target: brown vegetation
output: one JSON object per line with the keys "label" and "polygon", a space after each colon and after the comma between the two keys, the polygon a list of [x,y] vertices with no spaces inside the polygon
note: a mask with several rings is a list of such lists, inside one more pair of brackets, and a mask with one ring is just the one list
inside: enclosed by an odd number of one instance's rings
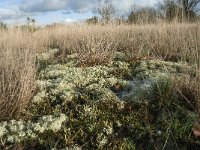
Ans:
{"label": "brown vegetation", "polygon": [[[200,63],[200,30],[199,23],[187,24],[162,24],[150,25],[144,25],[140,26],[134,25],[122,25],[118,26],[112,25],[99,26],[101,25],[89,26],[84,25],[82,26],[57,26],[49,28],[41,28],[34,32],[27,31],[19,29],[9,29],[5,31],[0,31],[1,36],[0,39],[0,119],[6,119],[19,117],[23,110],[29,102],[34,93],[34,84],[36,77],[36,54],[49,50],[51,48],[59,48],[61,51],[57,60],[62,63],[67,59],[66,54],[78,54],[77,56],[82,63],[90,66],[109,62],[111,55],[114,51],[120,51],[126,53],[130,58],[130,60],[136,58],[154,58],[168,61],[185,62],[195,66],[199,71]],[[189,89],[191,91],[186,92],[187,98],[191,95],[192,88],[187,87],[183,87],[182,93],[185,94],[185,89]],[[199,87],[198,82],[193,82],[192,86],[199,92]],[[199,95],[194,98],[199,100]],[[189,87],[190,83],[187,84]]]}

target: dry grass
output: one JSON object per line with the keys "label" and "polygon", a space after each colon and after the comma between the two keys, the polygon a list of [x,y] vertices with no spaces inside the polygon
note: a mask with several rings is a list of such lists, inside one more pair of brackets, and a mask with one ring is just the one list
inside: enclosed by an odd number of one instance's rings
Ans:
{"label": "dry grass", "polygon": [[29,101],[28,100],[32,97],[33,93],[35,77],[35,64],[34,66],[35,58],[35,50],[33,41],[29,35],[20,31],[10,31],[6,32],[1,32],[0,45],[0,118],[2,119],[17,118]]}
{"label": "dry grass", "polygon": [[[135,26],[123,25],[117,26],[113,25],[105,26],[95,25],[97,26],[86,26],[88,25],[80,26],[76,25],[70,26],[58,26],[39,29],[35,32],[29,32],[18,29],[10,29],[7,31],[0,31],[1,36],[0,39],[0,119],[6,119],[19,117],[21,113],[32,97],[34,93],[34,83],[36,76],[35,60],[36,53],[47,51],[50,48],[59,48],[61,51],[58,61],[62,62],[66,61],[66,55],[77,53],[81,64],[92,65],[103,64],[109,62],[112,52],[117,51],[122,51],[132,58],[144,57],[153,59],[156,58],[168,61],[183,61],[195,66],[199,71],[200,63],[200,27],[198,23],[193,24],[165,24],[149,25]],[[196,84],[192,86],[199,91],[199,86],[197,81]]]}

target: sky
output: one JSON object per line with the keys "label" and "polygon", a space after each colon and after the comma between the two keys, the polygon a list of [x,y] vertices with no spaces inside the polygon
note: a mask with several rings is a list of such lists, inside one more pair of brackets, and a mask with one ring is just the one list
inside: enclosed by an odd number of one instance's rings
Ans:
{"label": "sky", "polygon": [[[82,21],[95,15],[96,15],[94,11],[93,11],[97,5],[97,0],[0,0],[0,21],[1,21],[8,24],[22,24],[26,23],[26,18],[28,17],[32,18],[36,20],[37,24],[44,25],[42,24],[63,23],[69,23],[73,22]],[[122,15],[127,14],[127,13],[130,9],[131,4],[135,4],[141,6],[154,6],[157,1],[158,0],[111,0],[113,5],[117,11],[117,15]]]}

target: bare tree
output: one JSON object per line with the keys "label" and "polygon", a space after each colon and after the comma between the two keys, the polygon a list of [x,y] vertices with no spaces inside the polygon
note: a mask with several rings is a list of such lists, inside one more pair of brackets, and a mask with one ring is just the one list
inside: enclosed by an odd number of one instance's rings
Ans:
{"label": "bare tree", "polygon": [[158,7],[161,12],[161,13],[163,16],[167,21],[171,21],[178,16],[179,13],[178,12],[179,8],[178,10],[178,6],[176,0],[163,0],[158,3]]}
{"label": "bare tree", "polygon": [[128,22],[132,24],[132,23],[136,24],[134,23],[152,23],[156,22],[157,18],[157,14],[158,14],[156,10],[157,9],[155,9],[152,7],[141,7],[139,8],[135,9],[131,11],[131,12],[128,16]]}
{"label": "bare tree", "polygon": [[191,16],[193,18],[198,13],[200,9],[200,0],[178,0],[179,6],[182,7],[184,17],[188,20],[190,20]]}
{"label": "bare tree", "polygon": [[181,22],[183,19],[187,19],[189,21],[194,20],[198,13],[200,9],[200,0],[163,0],[158,3],[158,6],[160,10],[161,10],[163,14],[166,18],[166,19],[170,21],[174,19],[174,18],[178,18]]}
{"label": "bare tree", "polygon": [[101,20],[105,23],[108,23],[112,18],[115,14],[115,9],[110,0],[98,0],[98,6],[97,11],[100,16],[101,16]]}

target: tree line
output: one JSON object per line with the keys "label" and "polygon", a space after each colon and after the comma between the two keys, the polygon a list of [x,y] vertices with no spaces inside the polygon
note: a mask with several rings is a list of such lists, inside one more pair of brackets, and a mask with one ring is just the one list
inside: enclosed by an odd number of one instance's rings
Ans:
{"label": "tree line", "polygon": [[[114,22],[119,24],[124,23],[132,24],[143,23],[152,23],[162,21],[173,22],[171,21],[182,22],[193,22],[197,20],[200,20],[200,0],[159,0],[155,7],[140,7],[134,4],[130,4],[130,10],[128,14],[121,16],[116,17],[117,15],[117,11],[110,0],[97,0],[98,2],[97,6],[95,10],[95,11],[97,15],[93,17],[86,20],[87,24],[95,24],[100,23],[107,24],[111,22]],[[33,19],[29,17],[27,17],[27,24],[22,27],[27,28],[31,28],[35,27],[35,19]],[[0,23],[0,30],[5,29],[7,29],[7,25],[5,23],[1,22]]]}
{"label": "tree line", "polygon": [[108,23],[112,21],[122,22],[131,23],[129,24],[144,23],[152,23],[158,21],[165,21],[170,22],[174,21],[181,22],[193,22],[199,19],[200,15],[199,16],[200,8],[200,0],[161,0],[154,6],[156,7],[140,7],[134,4],[130,5],[130,11],[126,16],[120,17],[115,17],[117,13],[117,11],[112,4],[111,0],[98,0],[98,5],[96,9],[97,15],[87,20],[87,23],[91,24],[95,24],[100,22],[103,23]]}

